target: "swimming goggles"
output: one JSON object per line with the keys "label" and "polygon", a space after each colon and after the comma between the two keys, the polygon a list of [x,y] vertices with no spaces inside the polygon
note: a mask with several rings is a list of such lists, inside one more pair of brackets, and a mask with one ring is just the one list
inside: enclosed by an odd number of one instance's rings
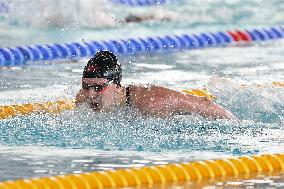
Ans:
{"label": "swimming goggles", "polygon": [[83,82],[82,83],[82,87],[84,90],[88,90],[92,89],[97,92],[102,92],[104,88],[105,89],[110,83],[110,81],[107,82],[103,84],[97,84],[91,85],[87,83]]}

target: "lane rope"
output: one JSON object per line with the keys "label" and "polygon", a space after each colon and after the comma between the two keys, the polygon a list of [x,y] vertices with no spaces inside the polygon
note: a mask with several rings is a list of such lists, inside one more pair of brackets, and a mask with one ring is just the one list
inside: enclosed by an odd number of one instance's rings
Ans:
{"label": "lane rope", "polygon": [[38,112],[56,114],[61,112],[65,110],[73,110],[75,107],[75,101],[73,100],[60,100],[52,102],[36,103],[31,103],[15,105],[8,105],[0,106],[0,120],[19,115],[27,115],[31,113],[40,113]]}
{"label": "lane rope", "polygon": [[[27,115],[33,113],[40,113],[38,112],[56,114],[66,110],[74,110],[76,106],[75,104],[75,100],[70,100],[66,99],[68,100],[58,100],[53,102],[35,103],[20,104],[12,105],[8,105],[0,106],[0,120],[12,117],[19,115]],[[201,88],[203,89],[192,89],[182,90],[182,92],[193,95],[206,98],[210,100],[215,100],[217,97],[211,94],[206,88]],[[240,85],[240,88],[253,87],[265,87],[263,86],[279,87],[283,88],[284,86],[284,82],[275,81],[270,84],[259,84],[243,85],[245,84]]]}
{"label": "lane rope", "polygon": [[5,2],[0,2],[0,14],[3,13],[8,13],[9,11],[9,4]]}
{"label": "lane rope", "polygon": [[[0,120],[12,117],[19,115],[27,115],[33,113],[40,113],[38,112],[57,114],[65,110],[74,110],[76,106],[75,104],[75,100],[60,100],[52,102],[36,103],[28,103],[24,104],[8,105],[0,106]],[[204,89],[193,89],[191,90],[186,90],[183,92],[190,94],[198,96],[202,96],[211,99],[213,99],[213,95],[212,95]]]}
{"label": "lane rope", "polygon": [[120,4],[130,6],[142,6],[140,7],[147,6],[151,6],[160,5],[170,2],[174,2],[177,0],[112,0],[112,3],[116,4]]}
{"label": "lane rope", "polygon": [[213,47],[223,47],[229,45],[240,44],[281,39],[284,37],[284,27],[280,26],[276,27],[270,27],[259,29],[225,31],[209,32],[203,32],[196,34],[167,35],[163,36],[157,36],[138,38],[119,39],[104,41],[88,41],[59,44],[57,43],[41,45],[21,46],[8,48],[0,48],[0,66],[20,66],[30,62],[42,62],[53,61],[62,59],[71,60],[93,56],[97,51],[104,50],[109,50],[116,54],[129,55],[152,53],[165,53],[173,51],[178,51],[186,49],[199,49]]}
{"label": "lane rope", "polygon": [[48,188],[57,189],[87,189],[96,188],[100,189],[107,188],[144,187],[152,187],[161,184],[172,184],[183,183],[187,181],[203,181],[211,179],[226,178],[239,178],[242,176],[246,176],[258,174],[264,174],[268,175],[274,173],[279,173],[284,171],[284,153],[278,154],[269,154],[249,156],[239,157],[235,157],[227,159],[210,160],[171,164],[154,166],[147,166],[140,168],[132,168],[86,173],[55,176],[39,178],[24,179],[15,181],[0,182],[0,189],[12,189],[16,188],[21,189],[31,188],[36,189]]}

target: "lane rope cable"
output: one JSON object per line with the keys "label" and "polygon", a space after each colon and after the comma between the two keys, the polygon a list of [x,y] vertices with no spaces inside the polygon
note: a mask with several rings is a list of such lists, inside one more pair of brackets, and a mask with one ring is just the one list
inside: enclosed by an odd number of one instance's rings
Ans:
{"label": "lane rope cable", "polygon": [[259,29],[225,31],[209,32],[203,32],[196,34],[189,34],[171,35],[134,38],[110,40],[106,41],[88,41],[59,44],[57,43],[41,45],[24,46],[0,48],[0,66],[21,66],[29,62],[43,62],[61,60],[72,60],[84,57],[92,57],[97,51],[104,50],[108,50],[116,54],[131,55],[150,53],[165,53],[175,51],[179,51],[187,49],[200,49],[214,47],[221,47],[237,44],[247,44],[253,42],[257,42],[281,39],[284,37],[284,27],[280,26],[276,27],[270,27]]}
{"label": "lane rope cable", "polygon": [[[35,103],[31,103],[12,105],[6,105],[0,106],[0,120],[12,117],[19,115],[27,115],[33,113],[46,113],[57,114],[63,111],[68,110],[74,110],[76,106],[75,104],[75,100],[70,100],[66,99],[68,100],[59,100],[52,102]],[[217,98],[217,97],[213,95],[205,88],[201,89],[192,89],[182,90],[182,92],[193,95],[201,97],[204,97],[210,100],[213,100]],[[271,85],[266,84],[262,84],[244,85],[245,84],[240,85],[240,88],[251,87],[253,86],[258,87],[270,86],[275,87],[284,87],[284,82],[279,82],[275,81],[270,84]]]}
{"label": "lane rope cable", "polygon": [[116,4],[120,4],[130,6],[142,6],[140,7],[147,6],[151,6],[160,5],[170,2],[177,2],[177,0],[112,0],[112,3]]}
{"label": "lane rope cable", "polygon": [[210,160],[171,164],[155,166],[147,166],[140,168],[131,168],[87,173],[64,175],[39,178],[26,179],[13,181],[0,182],[0,189],[31,189],[29,188],[38,189],[48,188],[57,189],[92,189],[96,188],[101,189],[106,188],[145,187],[154,187],[154,185],[160,184],[179,183],[189,181],[203,181],[211,179],[226,178],[239,178],[245,175],[246,176],[254,174],[267,174],[278,173],[284,170],[284,153],[278,154],[269,154],[249,156],[239,157],[235,157],[227,159]]}

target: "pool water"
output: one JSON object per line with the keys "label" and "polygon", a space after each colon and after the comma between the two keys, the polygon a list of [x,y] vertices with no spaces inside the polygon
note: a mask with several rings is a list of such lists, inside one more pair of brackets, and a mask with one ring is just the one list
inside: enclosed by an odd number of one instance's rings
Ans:
{"label": "pool water", "polygon": [[[118,55],[123,68],[123,84],[139,83],[144,84],[148,83],[165,86],[177,90],[196,88],[205,88],[218,98],[214,101],[230,110],[238,117],[240,121],[206,120],[196,115],[188,116],[175,116],[166,119],[143,117],[136,112],[126,112],[119,110],[105,114],[95,114],[83,108],[72,111],[66,111],[59,115],[41,114],[33,114],[26,116],[18,116],[0,121],[0,169],[0,181],[5,180],[84,172],[150,165],[247,155],[284,152],[284,88],[270,85],[274,81],[284,81],[283,47],[284,41],[281,40],[220,48],[203,49],[159,54],[148,53],[134,57]],[[21,45],[88,40],[124,38],[131,36],[141,36],[188,33],[250,27],[259,27],[279,25],[283,19],[284,2],[278,1],[251,1],[245,4],[240,1],[210,1],[202,2],[193,0],[172,2],[159,6],[147,8],[134,8],[115,5],[98,1],[99,8],[90,14],[88,5],[91,1],[64,1],[58,4],[50,0],[48,5],[38,0],[36,5],[23,0],[0,1],[8,5],[9,10],[0,12],[0,47]],[[50,101],[61,99],[73,99],[80,87],[81,74],[87,58],[74,62],[31,63],[22,67],[0,68],[0,105]],[[226,182],[214,183],[212,187],[224,187],[231,188],[230,183],[239,182],[239,188],[246,188],[251,182],[254,188],[266,187],[269,179],[270,187],[278,187],[284,184],[282,175],[274,177],[270,176]],[[121,23],[126,14],[155,15],[154,19],[139,23]],[[96,14],[102,16],[97,21],[91,22],[89,17],[97,18]],[[41,18],[36,11],[44,13]],[[159,17],[170,17],[165,20]],[[30,9],[37,13],[31,14]]]}

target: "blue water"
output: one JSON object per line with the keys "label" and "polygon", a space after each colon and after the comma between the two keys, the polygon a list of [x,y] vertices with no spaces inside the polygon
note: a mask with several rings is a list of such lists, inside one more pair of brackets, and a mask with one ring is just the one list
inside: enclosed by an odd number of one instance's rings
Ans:
{"label": "blue water", "polygon": [[[58,115],[36,114],[0,120],[0,162],[0,180],[4,180],[112,169],[206,159],[223,158],[233,156],[284,152],[284,88],[271,86],[272,81],[284,81],[283,47],[284,40],[220,48],[175,52],[164,54],[147,54],[134,57],[119,57],[123,67],[123,84],[138,83],[146,84],[150,83],[164,86],[178,90],[193,88],[206,88],[217,97],[216,102],[233,112],[241,120],[237,121],[218,121],[206,120],[197,116],[176,116],[168,119],[146,118],[135,112],[122,112],[118,110],[108,114],[95,114],[83,109],[68,111]],[[23,45],[101,39],[113,39],[134,36],[144,36],[224,30],[237,28],[273,26],[282,24],[284,4],[280,1],[262,1],[252,0],[245,3],[241,0],[231,1],[202,1],[193,0],[172,2],[161,6],[139,8],[119,6],[98,1],[95,8],[92,1],[87,0],[81,1],[48,1],[33,3],[23,0],[14,0],[8,1],[0,0],[0,2],[9,3],[4,12],[0,7],[0,47]],[[60,99],[72,99],[79,89],[82,69],[88,59],[83,59],[76,62],[56,62],[40,64],[30,64],[23,67],[0,69],[0,105],[39,102]],[[141,23],[123,23],[123,18],[130,14],[151,15],[155,18]],[[247,87],[239,87],[243,83]]]}

